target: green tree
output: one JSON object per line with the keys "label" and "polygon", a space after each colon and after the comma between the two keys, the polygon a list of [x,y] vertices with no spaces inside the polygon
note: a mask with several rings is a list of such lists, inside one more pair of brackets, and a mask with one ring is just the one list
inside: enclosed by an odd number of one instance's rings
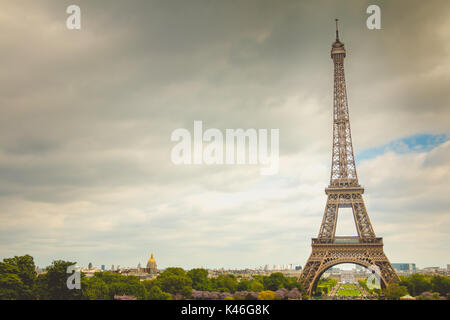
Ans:
{"label": "green tree", "polygon": [[270,290],[264,290],[266,291],[261,291],[258,296],[258,300],[275,300],[275,292],[274,292]]}
{"label": "green tree", "polygon": [[35,297],[36,295],[36,299],[42,300],[49,299],[48,290],[48,284],[47,275],[46,273],[38,276],[35,282],[34,291]]}
{"label": "green tree", "polygon": [[450,293],[450,277],[436,276],[432,276],[431,281],[432,291],[437,292],[441,295],[445,296]]}
{"label": "green tree", "polygon": [[387,299],[392,299],[397,300],[401,297],[409,294],[406,286],[403,286],[396,283],[395,283],[387,286],[384,291],[385,295]]}
{"label": "green tree", "polygon": [[430,281],[428,281],[426,276],[424,275],[418,274],[414,274],[408,277],[402,277],[401,280],[400,285],[402,285],[406,286],[411,295],[416,296],[417,296],[426,291],[431,291],[431,286],[432,288]]}
{"label": "green tree", "polygon": [[22,256],[16,256],[12,258],[7,258],[0,262],[0,299],[35,299],[35,294],[34,290],[36,277],[35,265],[33,259],[30,255],[26,255]]}
{"label": "green tree", "polygon": [[438,292],[431,293],[430,291],[430,293],[423,296],[422,295],[417,298],[420,300],[440,300],[440,296]]}
{"label": "green tree", "polygon": [[268,290],[275,291],[279,289],[284,287],[285,283],[287,282],[286,279],[282,273],[278,272],[274,273],[273,273],[269,276],[264,278],[263,283],[265,289]]}
{"label": "green tree", "polygon": [[[47,268],[47,273],[39,276],[36,282],[36,291],[39,299],[44,300],[77,300],[82,298],[82,294],[81,290],[74,289],[70,290],[67,286],[67,279],[71,275],[67,273],[67,268],[77,263],[60,260],[56,260],[58,261],[53,261],[52,265]],[[81,272],[80,277],[82,281],[84,276]]]}
{"label": "green tree", "polygon": [[34,263],[33,257],[29,255],[22,256],[16,256],[13,258],[3,259],[3,263],[13,266],[17,267],[18,275],[21,279],[25,286],[32,289],[35,280],[37,275],[35,271],[36,267]]}
{"label": "green tree", "polygon": [[212,286],[210,279],[208,277],[208,272],[206,269],[200,268],[196,268],[198,269],[193,269],[188,272],[187,271],[187,275],[192,281],[192,288],[197,290],[206,291],[210,291]]}
{"label": "green tree", "polygon": [[[120,296],[126,295],[127,296],[131,296],[136,298],[142,300],[146,298],[146,291],[143,285],[139,283],[139,277],[137,280],[133,279],[122,279],[121,281],[113,282],[109,287],[109,295],[110,299],[113,299],[115,295]],[[123,276],[129,278],[134,276]]]}
{"label": "green tree", "polygon": [[237,280],[235,276],[230,274],[222,274],[224,275],[219,275],[213,282],[213,286],[215,290],[223,292],[228,292],[233,293],[237,290],[238,284]]}
{"label": "green tree", "polygon": [[123,280],[126,276],[122,275],[118,273],[107,271],[103,272],[96,272],[94,275],[95,277],[100,279],[105,282],[108,286],[115,282],[119,282]]}
{"label": "green tree", "polygon": [[320,278],[316,288],[316,293],[317,295],[321,295],[328,294],[331,290],[337,283],[337,280],[330,278]]}
{"label": "green tree", "polygon": [[237,287],[237,291],[249,291],[250,289],[250,281],[246,279],[241,279],[243,280],[240,280]]}
{"label": "green tree", "polygon": [[160,276],[174,275],[179,276],[186,276],[186,273],[184,269],[179,267],[170,267],[166,269],[165,270]]}
{"label": "green tree", "polygon": [[154,283],[163,291],[174,295],[179,294],[185,297],[190,297],[192,293],[192,282],[191,278],[186,275],[185,271],[181,268],[167,268],[164,272],[159,275]]}
{"label": "green tree", "polygon": [[103,280],[96,276],[88,278],[87,277],[83,278],[81,283],[82,293],[83,299],[92,300],[106,300],[110,298],[109,293],[109,288],[107,284]]}
{"label": "green tree", "polygon": [[250,289],[249,287],[250,291],[256,292],[259,292],[264,290],[264,287],[262,283],[257,280],[253,280],[252,282],[251,280]]}
{"label": "green tree", "polygon": [[300,291],[302,291],[302,287],[300,283],[296,277],[286,277],[285,280],[284,287],[289,290],[296,288]]}
{"label": "green tree", "polygon": [[126,295],[134,297],[140,300],[146,299],[149,291],[155,284],[155,280],[148,280],[141,282],[139,277],[122,275],[114,272],[97,272],[92,279],[96,279],[92,289],[92,295],[98,297],[98,299],[102,299],[105,287],[101,284],[105,284],[108,289],[107,294],[109,299],[113,299],[115,295],[120,296]]}
{"label": "green tree", "polygon": [[141,282],[141,283],[145,288],[148,293],[154,286],[157,286],[156,281],[157,280],[145,280]]}
{"label": "green tree", "polygon": [[23,283],[19,276],[16,274],[9,273],[5,274],[0,274],[0,300],[17,300],[21,299],[28,294],[27,287]]}
{"label": "green tree", "polygon": [[148,293],[147,299],[150,300],[171,300],[172,298],[172,296],[168,293],[163,292],[158,286],[154,285],[155,286],[152,286]]}

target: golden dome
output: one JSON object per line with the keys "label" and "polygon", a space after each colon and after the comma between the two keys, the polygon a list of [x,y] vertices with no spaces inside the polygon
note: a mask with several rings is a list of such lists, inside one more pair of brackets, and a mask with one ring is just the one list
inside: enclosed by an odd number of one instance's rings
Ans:
{"label": "golden dome", "polygon": [[155,261],[153,253],[151,253],[151,256],[149,260],[148,259],[148,263],[156,263],[156,261]]}

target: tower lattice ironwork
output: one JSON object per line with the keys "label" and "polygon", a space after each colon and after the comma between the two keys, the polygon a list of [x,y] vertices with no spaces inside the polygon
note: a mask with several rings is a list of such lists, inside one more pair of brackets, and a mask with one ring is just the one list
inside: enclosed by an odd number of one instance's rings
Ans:
{"label": "tower lattice ironwork", "polygon": [[[327,201],[318,237],[312,239],[312,252],[300,276],[300,282],[309,295],[314,294],[318,280],[323,273],[332,266],[343,263],[353,263],[367,267],[376,266],[379,271],[381,285],[383,286],[400,280],[384,252],[382,238],[376,236],[367,213],[363,198],[364,188],[359,185],[356,169],[352,143],[344,70],[344,60],[346,53],[344,45],[339,39],[338,22],[336,18],[336,40],[332,45],[331,54],[334,64],[333,130],[331,174],[329,187],[325,189]],[[356,225],[357,236],[347,237],[336,236],[336,227],[339,208],[352,208],[354,220]]]}

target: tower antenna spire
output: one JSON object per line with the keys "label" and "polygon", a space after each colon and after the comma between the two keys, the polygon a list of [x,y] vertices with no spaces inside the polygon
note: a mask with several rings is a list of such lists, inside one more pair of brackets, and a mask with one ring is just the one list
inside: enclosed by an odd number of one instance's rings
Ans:
{"label": "tower antenna spire", "polygon": [[339,41],[339,37],[338,24],[339,19],[336,18],[335,20],[336,24],[336,41]]}

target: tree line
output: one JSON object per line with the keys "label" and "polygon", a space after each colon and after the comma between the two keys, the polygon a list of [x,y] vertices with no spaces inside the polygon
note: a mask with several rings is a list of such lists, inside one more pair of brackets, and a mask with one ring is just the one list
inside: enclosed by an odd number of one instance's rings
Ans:
{"label": "tree line", "polygon": [[409,276],[400,276],[400,282],[393,284],[387,286],[383,292],[387,299],[398,299],[403,296],[410,295],[421,300],[429,300],[450,299],[450,276],[431,275],[413,274]]}
{"label": "tree line", "polygon": [[[154,279],[141,281],[139,277],[131,275],[127,276],[113,272],[98,272],[89,278],[81,272],[81,290],[69,290],[67,286],[68,273],[66,269],[76,263],[62,260],[53,261],[43,274],[37,275],[33,258],[29,255],[11,257],[5,258],[0,264],[0,300],[106,300],[118,297],[132,297],[138,299],[160,300],[185,299],[309,299],[305,294],[301,295],[302,287],[295,277],[287,277],[280,273],[273,273],[268,276],[257,275],[249,279],[240,279],[231,274],[222,274],[214,278],[209,278],[207,270],[199,268],[186,271],[181,268],[167,268]],[[400,282],[388,286],[381,291],[368,289],[364,280],[359,282],[368,291],[388,299],[398,299],[403,296],[409,295],[423,299],[435,299],[450,298],[450,277],[415,274],[407,277],[402,276]],[[328,294],[336,284],[336,280],[328,279],[320,279],[317,288],[318,294]]]}
{"label": "tree line", "polygon": [[205,298],[207,292],[212,293],[209,297],[233,299],[250,299],[301,298],[300,292],[302,288],[295,277],[286,277],[281,273],[274,273],[269,276],[255,276],[251,279],[239,279],[231,274],[223,274],[213,278],[208,277],[208,271],[201,268],[193,269],[187,272],[181,268],[168,268],[154,279],[141,281],[139,277],[131,275],[126,276],[115,272],[97,272],[89,278],[81,272],[81,289],[69,290],[67,286],[68,273],[67,268],[75,264],[74,262],[59,260],[55,261],[45,269],[43,274],[37,275],[33,257],[28,255],[4,259],[0,264],[0,299],[19,300],[25,299],[30,300],[106,300],[121,297],[132,297],[138,299],[160,300]]}

